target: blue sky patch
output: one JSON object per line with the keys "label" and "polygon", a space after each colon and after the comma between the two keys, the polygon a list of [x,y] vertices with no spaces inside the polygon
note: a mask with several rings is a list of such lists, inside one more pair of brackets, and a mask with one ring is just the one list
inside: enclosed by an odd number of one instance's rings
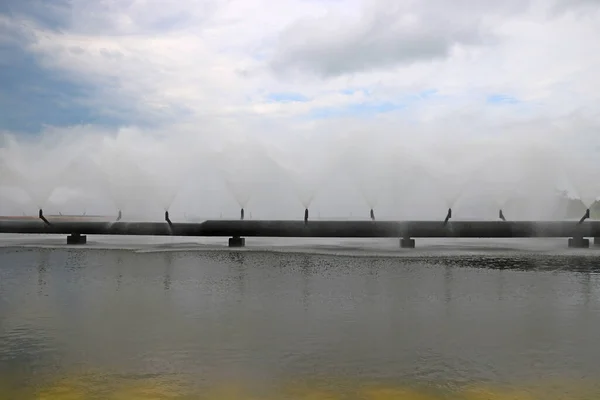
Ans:
{"label": "blue sky patch", "polygon": [[[321,119],[341,117],[366,117],[407,109],[416,102],[429,100],[439,92],[435,89],[428,89],[417,93],[403,95],[392,101],[367,101],[360,103],[352,104],[341,107],[327,107],[315,109],[309,112],[308,118],[313,119]],[[357,92],[363,92],[368,98],[372,92],[371,90],[359,88],[353,89],[346,89],[339,91],[347,95],[351,95]]]}
{"label": "blue sky patch", "polygon": [[418,95],[419,98],[422,99],[428,99],[438,94],[438,90],[436,89],[426,89],[428,90],[421,91]]}
{"label": "blue sky patch", "polygon": [[305,102],[309,100],[307,97],[299,93],[271,93],[267,95],[267,100],[271,102],[280,102],[284,103],[289,102]]}
{"label": "blue sky patch", "polygon": [[50,29],[60,29],[68,26],[72,17],[71,12],[71,0],[2,0],[0,3],[0,13],[12,17],[21,15],[26,16],[30,19],[34,20],[37,24]]}
{"label": "blue sky patch", "polygon": [[519,102],[516,98],[509,95],[503,94],[492,94],[488,96],[487,95],[486,102],[489,104],[518,104]]}
{"label": "blue sky patch", "polygon": [[405,106],[401,104],[395,104],[391,102],[382,102],[378,103],[365,103],[353,104],[341,107],[331,107],[317,108],[309,112],[308,117],[310,119],[323,119],[341,117],[364,117],[373,116],[379,114],[386,113],[403,109]]}
{"label": "blue sky patch", "polygon": [[59,74],[43,69],[32,56],[17,47],[12,46],[0,46],[0,54],[9,59],[2,62],[0,68],[0,106],[2,110],[0,114],[0,129],[24,132],[38,132],[46,125],[53,125],[57,126],[96,123],[102,125],[114,125],[123,121],[100,115],[93,109],[84,105],[83,99],[88,99],[94,94],[94,87],[74,83],[66,79]]}
{"label": "blue sky patch", "polygon": [[372,89],[364,88],[348,88],[341,90],[339,93],[346,95],[352,95],[356,93],[362,93],[367,96],[368,96],[372,94]]}

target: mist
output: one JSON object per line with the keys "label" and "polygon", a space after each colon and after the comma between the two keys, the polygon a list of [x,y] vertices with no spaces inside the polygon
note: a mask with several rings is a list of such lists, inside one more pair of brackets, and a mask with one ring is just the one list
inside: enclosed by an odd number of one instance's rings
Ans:
{"label": "mist", "polygon": [[239,208],[246,209],[246,219],[301,219],[305,208],[310,208],[311,218],[332,219],[366,219],[373,208],[378,219],[443,219],[448,208],[452,208],[454,219],[496,219],[500,208],[509,219],[560,219],[558,191],[579,199],[588,207],[600,196],[600,183],[596,179],[600,162],[593,151],[584,151],[566,130],[544,130],[542,126],[515,124],[499,132],[437,131],[429,125],[418,126],[327,122],[288,129],[279,126],[276,133],[256,129],[195,132],[180,128],[149,131],[134,127],[107,129],[85,126],[48,129],[35,136],[4,133],[0,144],[0,210],[3,215],[35,215],[41,207],[46,214],[115,215],[121,210],[124,220],[161,220],[165,211],[169,211],[173,220],[239,218]]}

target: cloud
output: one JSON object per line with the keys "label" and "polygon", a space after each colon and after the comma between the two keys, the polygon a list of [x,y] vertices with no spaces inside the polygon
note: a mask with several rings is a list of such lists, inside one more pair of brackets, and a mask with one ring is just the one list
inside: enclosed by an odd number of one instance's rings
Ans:
{"label": "cloud", "polygon": [[600,5],[600,1],[596,0],[559,0],[554,4],[553,11],[559,13],[576,12],[576,13],[593,11],[597,9]]}
{"label": "cloud", "polygon": [[[0,121],[1,129],[39,131],[46,125],[92,124],[110,126],[131,125],[168,132],[184,125],[205,132],[276,136],[280,132],[328,132],[332,129],[351,129],[363,123],[390,131],[401,125],[416,132],[437,131],[439,135],[463,131],[491,131],[525,121],[538,121],[540,127],[551,121],[577,114],[594,123],[600,103],[600,53],[598,9],[592,2],[552,14],[560,2],[539,0],[495,2],[427,0],[423,1],[359,0],[344,1],[268,0],[94,1],[45,2],[9,0],[0,7],[0,66],[0,78],[5,88],[0,101],[10,110]],[[498,94],[519,100],[502,108],[492,100]],[[586,13],[572,11],[585,6]]]}
{"label": "cloud", "polygon": [[287,28],[282,34],[272,61],[272,66],[276,71],[303,70],[325,77],[354,73],[406,64],[447,58],[456,46],[474,46],[492,43],[495,36],[491,28],[486,25],[485,18],[491,10],[505,12],[514,9],[509,1],[502,9],[492,5],[490,10],[480,10],[475,2],[466,1],[450,2],[428,0],[403,2],[391,1],[368,1],[360,11],[354,14],[330,12],[322,16],[302,19]]}
{"label": "cloud", "polygon": [[28,19],[35,20],[38,25],[46,28],[57,29],[66,28],[69,24],[70,16],[69,12],[71,3],[69,0],[55,0],[51,1],[39,0],[3,0],[0,4],[0,13],[12,19],[18,19],[24,16],[28,16]]}

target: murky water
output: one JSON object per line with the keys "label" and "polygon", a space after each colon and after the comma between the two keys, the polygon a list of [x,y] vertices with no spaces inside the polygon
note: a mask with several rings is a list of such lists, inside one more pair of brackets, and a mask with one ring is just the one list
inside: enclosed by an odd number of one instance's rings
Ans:
{"label": "murky water", "polygon": [[600,253],[551,255],[526,252],[486,252],[446,255],[423,252],[414,257],[352,256],[237,251],[196,251],[142,252],[129,250],[0,248],[0,399],[496,399],[600,399]]}

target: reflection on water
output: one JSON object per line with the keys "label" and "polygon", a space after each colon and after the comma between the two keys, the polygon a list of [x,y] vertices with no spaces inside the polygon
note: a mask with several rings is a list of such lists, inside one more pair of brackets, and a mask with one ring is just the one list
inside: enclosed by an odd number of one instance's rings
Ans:
{"label": "reflection on water", "polygon": [[600,327],[600,262],[592,256],[477,255],[388,258],[245,252],[172,252],[140,253],[127,251],[1,249],[0,262],[0,398],[75,399],[250,398],[359,399],[505,399],[600,398],[600,348],[597,344]]}
{"label": "reflection on water", "polygon": [[44,249],[39,251],[39,261],[37,271],[38,269],[38,295],[43,295],[43,290],[46,284],[45,275],[46,277],[46,271],[49,265],[49,256],[50,250]]}
{"label": "reflection on water", "polygon": [[169,290],[171,286],[171,278],[173,259],[173,253],[169,252],[165,252],[167,253],[163,253],[164,257],[165,270],[164,275],[163,284],[164,290]]}

